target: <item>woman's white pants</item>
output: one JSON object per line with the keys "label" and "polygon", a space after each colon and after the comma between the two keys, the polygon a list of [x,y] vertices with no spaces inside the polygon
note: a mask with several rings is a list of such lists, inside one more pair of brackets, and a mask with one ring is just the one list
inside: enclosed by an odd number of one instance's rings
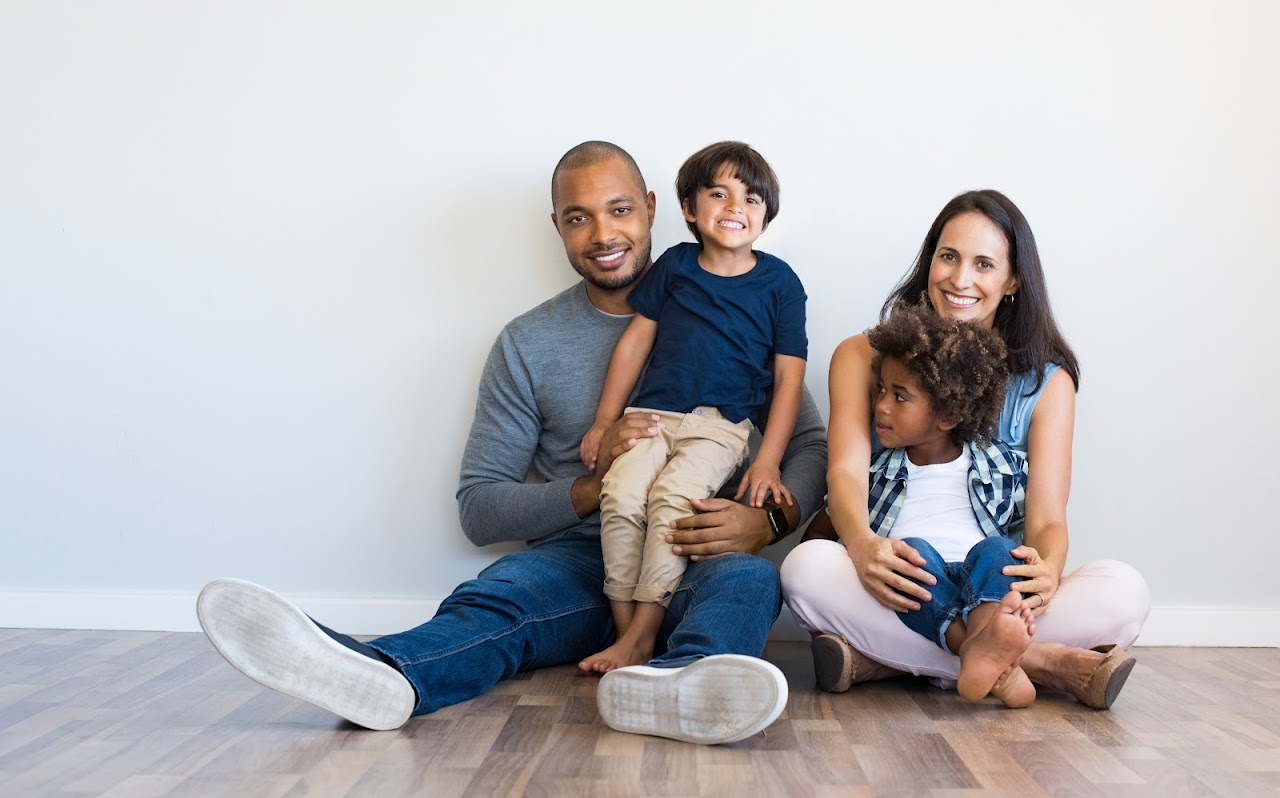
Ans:
{"label": "woman's white pants", "polygon": [[[904,625],[895,612],[879,604],[864,588],[842,543],[818,539],[799,544],[786,558],[780,569],[784,600],[798,624],[811,633],[834,633],[842,635],[854,649],[877,661],[903,672],[936,678],[944,687],[953,684],[959,672],[959,659]],[[1047,609],[1036,620],[1035,641],[1060,643],[1086,649],[1111,642],[1127,648],[1137,639],[1151,606],[1148,584],[1134,568],[1120,561],[1101,560],[1088,563],[1064,576]]]}

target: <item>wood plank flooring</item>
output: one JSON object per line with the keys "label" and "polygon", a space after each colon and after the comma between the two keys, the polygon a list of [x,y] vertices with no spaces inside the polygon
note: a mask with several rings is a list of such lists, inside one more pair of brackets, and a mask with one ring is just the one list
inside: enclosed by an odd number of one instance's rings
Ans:
{"label": "wood plank flooring", "polygon": [[1044,692],[1033,708],[1013,711],[991,703],[969,704],[920,680],[900,679],[857,687],[840,696],[815,691],[807,645],[772,643],[765,655],[786,672],[792,693],[785,713],[766,733],[730,746],[704,747],[613,732],[599,721],[594,702],[596,680],[568,666],[523,674],[477,699],[411,721],[395,733],[362,731],[310,705],[259,687],[226,664],[200,634],[0,629],[0,796],[665,796],[1077,796],[1280,796],[1280,649],[1136,649],[1139,662],[1116,706],[1109,713],[1090,710],[1061,695]]}

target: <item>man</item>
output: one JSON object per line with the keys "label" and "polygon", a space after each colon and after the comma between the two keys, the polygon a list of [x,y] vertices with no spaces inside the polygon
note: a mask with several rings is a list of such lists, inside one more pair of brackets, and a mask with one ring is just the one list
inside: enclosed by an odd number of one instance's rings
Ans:
{"label": "man", "polygon": [[[395,729],[408,719],[479,695],[519,671],[577,661],[609,644],[614,637],[598,534],[601,477],[639,438],[657,434],[651,416],[627,414],[606,434],[594,473],[579,461],[579,441],[593,423],[597,399],[615,342],[629,322],[628,290],[651,265],[650,234],[656,204],[631,156],[613,144],[588,141],[565,153],[552,176],[553,222],[582,281],[509,323],[498,336],[484,368],[457,494],[464,533],[475,544],[527,540],[530,549],[506,555],[454,591],[431,620],[412,630],[363,643],[323,627],[268,589],[237,580],[218,580],[205,587],[197,603],[201,624],[212,643],[233,666],[268,687],[299,697],[370,729]],[[615,729],[702,743],[732,742],[760,732],[780,714],[787,697],[786,683],[778,669],[758,658],[780,606],[779,578],[771,563],[754,555],[817,510],[823,494],[826,463],[825,429],[807,392],[783,466],[783,478],[796,499],[796,505],[762,510],[720,498],[693,502],[697,515],[680,520],[669,538],[676,551],[692,559],[659,635],[658,655],[647,665],[616,669],[601,679],[596,699],[604,721]]]}

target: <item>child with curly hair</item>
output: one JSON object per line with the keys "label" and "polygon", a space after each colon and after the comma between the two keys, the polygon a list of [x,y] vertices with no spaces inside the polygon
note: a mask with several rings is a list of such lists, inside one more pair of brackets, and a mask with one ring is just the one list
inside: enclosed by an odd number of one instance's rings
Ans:
{"label": "child with curly hair", "polygon": [[1025,456],[990,436],[1004,401],[1009,374],[1004,343],[993,329],[948,320],[925,307],[901,305],[884,321],[866,334],[878,356],[879,380],[874,410],[875,431],[886,449],[871,461],[869,503],[872,529],[880,536],[900,539],[919,552],[936,584],[917,583],[931,592],[931,599],[898,616],[907,626],[961,659],[957,690],[966,700],[977,701],[990,694],[1011,707],[1025,707],[1035,700],[1035,688],[1018,664],[1035,630],[1029,606],[1010,586],[1018,577],[1004,576],[1003,567],[1019,563],[1009,553],[1022,542],[1027,464]]}

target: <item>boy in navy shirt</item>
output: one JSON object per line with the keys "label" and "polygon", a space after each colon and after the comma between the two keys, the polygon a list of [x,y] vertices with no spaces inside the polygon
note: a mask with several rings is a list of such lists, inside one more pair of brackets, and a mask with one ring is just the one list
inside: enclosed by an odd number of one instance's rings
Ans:
{"label": "boy in navy shirt", "polygon": [[749,431],[756,424],[770,384],[773,388],[759,452],[738,486],[735,500],[746,494],[753,506],[793,500],[780,478],[779,464],[797,418],[807,355],[804,290],[787,263],[751,247],[779,211],[779,187],[771,167],[755,150],[740,142],[720,142],[695,153],[680,168],[675,185],[687,224],[699,243],[679,244],[664,253],[629,296],[636,314],[616,346],[593,426],[581,442],[583,462],[594,468],[603,434],[624,412],[627,399],[640,381],[633,408],[656,415],[661,431],[615,460],[603,483],[601,494],[601,538],[606,570],[605,594],[609,597],[619,637],[613,645],[581,662],[580,669],[601,673],[650,660],[667,605],[685,570],[685,558],[673,553],[665,538],[674,520],[692,514],[690,500],[714,496],[747,455]]}

